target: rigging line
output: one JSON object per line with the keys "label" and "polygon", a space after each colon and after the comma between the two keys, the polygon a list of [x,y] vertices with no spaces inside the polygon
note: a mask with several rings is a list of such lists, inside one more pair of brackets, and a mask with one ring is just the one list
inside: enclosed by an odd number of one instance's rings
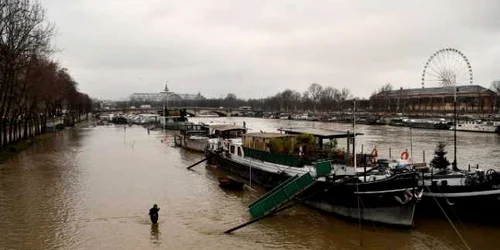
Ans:
{"label": "rigging line", "polygon": [[[436,203],[448,221],[452,227],[463,243],[465,245],[466,249],[471,250],[471,249],[459,231],[455,226],[454,224],[449,217],[442,206],[441,205],[437,200],[437,199],[434,195],[433,198]],[[428,189],[429,193],[433,193],[430,190],[429,186],[423,185]]]}
{"label": "rigging line", "polygon": [[[376,226],[374,221],[370,221],[375,230],[375,231],[379,232],[377,227]],[[366,208],[366,207],[363,202],[361,198],[360,199],[361,207]],[[358,195],[359,197],[359,193],[358,191]]]}
{"label": "rigging line", "polygon": [[[466,226],[459,217],[455,210],[451,205],[450,208],[453,213],[453,214],[458,220],[461,226],[466,227]],[[438,185],[437,187],[439,190],[439,192],[443,193],[440,187]]]}
{"label": "rigging line", "polygon": [[[359,181],[360,181],[358,176],[357,175],[356,184],[357,197],[358,215],[358,221],[359,233],[359,237],[360,245],[363,246],[362,234],[362,230],[361,213],[360,202],[359,185]],[[366,173],[365,174],[366,176]]]}

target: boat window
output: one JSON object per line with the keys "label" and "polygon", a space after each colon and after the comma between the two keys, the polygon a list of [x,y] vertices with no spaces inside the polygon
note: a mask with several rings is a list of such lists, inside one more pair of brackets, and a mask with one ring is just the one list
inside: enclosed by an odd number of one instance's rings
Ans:
{"label": "boat window", "polygon": [[232,145],[230,147],[230,152],[233,154],[237,153],[235,151],[235,147],[236,146]]}
{"label": "boat window", "polygon": [[238,156],[242,156],[242,151],[241,147],[238,147],[237,150],[237,154]]}

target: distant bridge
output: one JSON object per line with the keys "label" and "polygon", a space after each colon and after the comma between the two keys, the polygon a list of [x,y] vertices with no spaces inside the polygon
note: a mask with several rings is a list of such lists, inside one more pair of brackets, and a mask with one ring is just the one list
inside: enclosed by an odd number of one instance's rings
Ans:
{"label": "distant bridge", "polygon": [[[191,116],[212,116],[216,115],[225,117],[230,116],[243,116],[251,112],[260,112],[254,110],[234,108],[199,107],[170,107],[169,110],[176,110],[185,109],[187,114]],[[163,107],[153,107],[149,108],[133,108],[135,109],[127,108],[116,108],[104,109],[96,110],[95,113],[103,114],[106,113],[152,113],[157,114],[163,111]]]}

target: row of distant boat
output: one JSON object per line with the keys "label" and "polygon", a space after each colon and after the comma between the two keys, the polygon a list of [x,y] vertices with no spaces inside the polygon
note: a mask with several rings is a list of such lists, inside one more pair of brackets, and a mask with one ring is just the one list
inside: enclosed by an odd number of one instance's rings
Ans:
{"label": "row of distant boat", "polygon": [[[381,125],[402,126],[420,129],[455,130],[454,122],[452,120],[445,118],[412,118],[400,116],[396,117],[387,117],[383,118],[370,116],[372,117],[356,117],[356,124],[377,125]],[[477,119],[463,119],[462,121],[458,121],[456,129],[458,131],[488,133],[500,133],[500,121]],[[311,114],[293,114],[284,113],[276,115],[271,114],[263,117],[265,118],[274,119],[291,120],[318,121],[328,122],[351,123],[353,122],[353,117],[351,113],[344,116],[323,117],[319,118]]]}
{"label": "row of distant boat", "polygon": [[[498,214],[500,207],[500,175],[492,168],[486,171],[478,167],[473,169],[461,169],[444,166],[428,166],[424,163],[414,163],[405,151],[401,155],[401,159],[380,159],[375,148],[370,154],[360,154],[354,151],[357,134],[322,129],[300,128],[283,128],[270,132],[247,133],[245,126],[223,124],[184,123],[175,139],[175,144],[186,149],[203,152],[212,164],[233,176],[245,181],[249,185],[257,184],[271,191],[249,206],[249,211],[252,216],[262,216],[278,209],[292,200],[298,200],[311,207],[347,218],[403,226],[412,226],[416,213],[445,215],[459,219],[471,219],[477,221],[500,221]],[[337,149],[330,141],[342,138],[348,140],[347,152]],[[311,175],[312,181],[303,185],[296,183],[306,175]]]}
{"label": "row of distant boat", "polygon": [[[368,118],[356,117],[356,124],[381,125],[401,126],[420,129],[455,130],[454,122],[445,118],[423,118],[419,119],[404,117],[382,118]],[[175,130],[179,129],[179,123],[183,123],[188,121],[187,117],[175,116],[168,116],[166,117],[155,114],[109,114],[103,115],[100,119],[100,125],[110,122],[121,124],[154,124],[158,127]],[[457,122],[456,130],[466,132],[495,133],[500,134],[500,121],[477,119],[469,119]],[[317,117],[307,114],[297,115],[283,114],[279,116],[269,116],[266,118],[273,118],[299,120],[314,121],[320,121]],[[353,116],[342,118],[333,117],[326,120],[321,118],[321,121],[350,123],[353,123]]]}

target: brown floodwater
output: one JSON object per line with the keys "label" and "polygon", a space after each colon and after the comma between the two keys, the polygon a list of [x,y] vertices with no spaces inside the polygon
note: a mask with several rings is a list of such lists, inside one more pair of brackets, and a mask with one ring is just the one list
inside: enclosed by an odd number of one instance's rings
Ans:
{"label": "brown floodwater", "polygon": [[[173,146],[173,132],[153,131],[149,134],[143,127],[104,126],[92,128],[76,128],[64,131],[51,139],[24,152],[0,166],[0,249],[253,249],[467,249],[445,218],[416,218],[413,229],[392,228],[367,223],[360,225],[300,205],[227,235],[222,232],[249,219],[247,205],[265,192],[258,187],[240,192],[219,189],[217,178],[225,174],[204,162],[189,171],[185,167],[204,158],[203,154],[189,152]],[[429,161],[437,141],[448,141],[449,160],[453,158],[453,133],[449,131],[411,130],[411,140],[409,129],[385,126],[361,126],[357,129],[365,135],[358,137],[358,150],[370,151],[376,145],[380,156],[387,156],[390,146],[394,156],[406,149],[413,149],[416,161],[421,161],[423,149]],[[489,134],[458,133],[458,162],[461,167],[478,163],[484,168],[500,169],[500,136]],[[455,221],[455,225],[471,249],[499,249],[500,225],[482,225]],[[250,118],[197,118],[192,121],[225,121],[242,125],[243,120],[252,131],[273,131],[278,127],[303,126],[348,130],[353,128],[346,124],[273,120]],[[149,209],[155,202],[161,207],[158,226],[152,226],[147,215]],[[345,146],[339,140],[339,147]]]}

